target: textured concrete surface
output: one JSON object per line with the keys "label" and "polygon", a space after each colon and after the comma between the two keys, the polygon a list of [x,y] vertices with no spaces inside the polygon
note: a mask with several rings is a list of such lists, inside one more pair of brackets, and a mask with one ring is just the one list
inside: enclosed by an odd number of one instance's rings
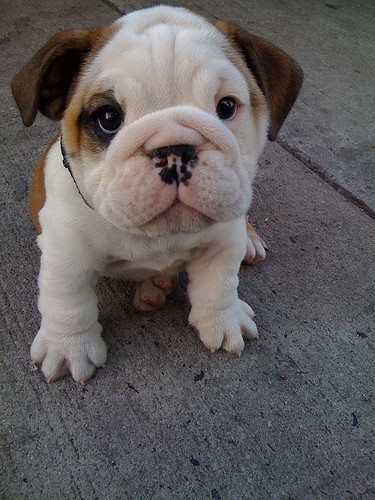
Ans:
{"label": "textured concrete surface", "polygon": [[[56,31],[73,27],[105,24],[118,16],[112,5],[95,0],[18,1],[2,3],[0,96],[1,100],[1,302],[1,469],[0,490],[2,498],[159,498],[218,499],[277,498],[373,498],[374,367],[373,344],[374,316],[374,224],[371,218],[306,166],[305,158],[346,182],[343,186],[356,196],[356,188],[366,190],[366,171],[360,163],[355,173],[351,170],[358,160],[358,149],[350,137],[356,135],[359,144],[366,141],[369,130],[345,123],[345,112],[362,118],[368,114],[364,93],[340,78],[349,61],[339,60],[337,49],[347,42],[345,33],[332,33],[340,20],[359,46],[365,34],[358,26],[369,24],[370,3],[362,2],[363,11],[355,12],[354,3],[299,2],[300,11],[287,15],[292,2],[265,1],[265,10],[280,13],[277,22],[263,24],[265,33],[297,56],[304,68],[316,68],[283,132],[281,144],[269,144],[262,158],[257,182],[254,218],[272,250],[262,267],[241,269],[240,295],[255,308],[261,339],[248,345],[240,359],[224,354],[208,355],[187,323],[188,305],[184,279],[163,312],[146,316],[132,311],[130,286],[120,282],[105,280],[100,285],[101,318],[109,348],[107,368],[98,372],[86,388],[78,388],[69,378],[48,386],[31,365],[27,351],[40,322],[36,309],[38,258],[34,233],[27,212],[27,189],[37,159],[56,126],[40,117],[30,129],[23,129],[9,91],[9,80],[25,59]],[[239,1],[218,3],[215,9],[247,25]],[[319,79],[331,91],[339,83],[335,103],[345,102],[345,111],[334,106],[322,109],[331,99],[318,88]],[[261,24],[263,12],[251,1],[245,6]],[[318,56],[325,33],[331,33],[330,48]],[[370,70],[361,58],[359,80]],[[346,156],[340,157],[343,137],[348,137]],[[298,46],[299,32],[304,33],[304,43]],[[349,8],[352,21],[342,19]],[[310,36],[318,25],[321,36]],[[215,6],[207,0],[207,11]],[[132,1],[131,9],[142,3]]]}

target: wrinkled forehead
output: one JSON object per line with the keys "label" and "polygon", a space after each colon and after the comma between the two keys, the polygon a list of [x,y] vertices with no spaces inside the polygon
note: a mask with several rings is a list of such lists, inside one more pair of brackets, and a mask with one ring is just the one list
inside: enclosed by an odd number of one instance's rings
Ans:
{"label": "wrinkled forehead", "polygon": [[245,77],[228,56],[230,49],[227,39],[214,27],[202,18],[182,9],[171,9],[167,7],[160,7],[146,11],[141,11],[125,16],[117,22],[117,30],[112,38],[101,50],[92,61],[84,76],[83,84],[90,85],[91,92],[104,92],[110,90],[118,102],[126,101],[131,96],[148,102],[149,108],[184,103],[205,105],[202,99],[215,99],[218,93],[225,95],[235,95],[244,101],[248,101],[248,88]]}

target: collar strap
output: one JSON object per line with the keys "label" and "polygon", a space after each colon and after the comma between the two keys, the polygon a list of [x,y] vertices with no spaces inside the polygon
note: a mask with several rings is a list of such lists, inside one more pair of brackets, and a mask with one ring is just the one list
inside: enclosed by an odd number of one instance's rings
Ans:
{"label": "collar strap", "polygon": [[62,154],[64,167],[67,169],[81,197],[86,205],[87,206],[92,209],[92,208],[88,203],[84,197],[73,175],[70,163],[69,162],[62,140],[62,136],[61,135],[60,142],[61,152]]}

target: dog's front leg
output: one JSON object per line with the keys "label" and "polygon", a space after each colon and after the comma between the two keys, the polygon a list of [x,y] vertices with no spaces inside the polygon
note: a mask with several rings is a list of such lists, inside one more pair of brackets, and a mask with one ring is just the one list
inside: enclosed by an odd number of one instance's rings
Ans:
{"label": "dog's front leg", "polygon": [[187,268],[189,275],[189,285],[188,289],[192,307],[188,322],[197,328],[201,339],[205,346],[213,352],[221,347],[230,352],[240,354],[244,347],[243,335],[247,338],[258,338],[256,325],[252,319],[254,314],[250,306],[238,298],[237,290],[238,284],[238,272],[246,251],[246,243],[247,239],[245,221],[243,219],[234,222],[224,235],[220,239],[206,248],[198,251],[195,257],[188,263]]}
{"label": "dog's front leg", "polygon": [[98,313],[97,298],[94,288],[97,278],[96,272],[86,253],[73,245],[68,245],[64,242],[59,244],[51,239],[47,240],[43,234],[38,241],[42,250],[41,267],[39,277],[39,298],[38,305],[42,317],[40,329],[31,345],[31,356],[34,363],[41,364],[43,373],[48,382],[55,380],[69,370],[76,381],[82,384],[90,378],[97,366],[103,366],[106,360],[107,348],[101,337],[101,326],[98,321]]}

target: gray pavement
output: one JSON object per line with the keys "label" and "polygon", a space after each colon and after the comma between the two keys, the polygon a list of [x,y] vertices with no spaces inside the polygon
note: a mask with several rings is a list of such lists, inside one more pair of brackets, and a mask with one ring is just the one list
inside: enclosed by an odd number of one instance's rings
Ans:
{"label": "gray pavement", "polygon": [[[79,388],[68,378],[48,386],[30,364],[28,350],[40,320],[36,309],[38,258],[35,236],[27,211],[29,185],[33,169],[56,125],[40,117],[30,129],[24,129],[10,94],[9,81],[18,68],[51,34],[66,28],[103,25],[116,18],[123,4],[94,0],[38,0],[6,2],[0,1],[3,18],[0,35],[1,58],[0,87],[1,109],[1,283],[1,467],[0,494],[2,498],[145,498],[170,499],[325,498],[373,498],[374,368],[373,343],[374,319],[374,222],[370,215],[373,204],[370,114],[371,52],[370,28],[374,21],[373,3],[338,1],[325,1],[203,2],[206,11],[237,21],[252,31],[269,37],[297,58],[306,72],[305,88],[277,143],[269,144],[261,160],[253,211],[256,225],[272,249],[262,267],[241,269],[240,295],[256,309],[260,341],[248,344],[240,360],[224,353],[208,355],[187,323],[188,307],[185,279],[162,312],[145,316],[131,309],[131,287],[118,281],[103,280],[100,287],[101,319],[110,351],[106,370],[100,370],[85,388]],[[128,10],[147,4],[139,0],[126,3]],[[194,8],[193,1],[181,3]]]}

